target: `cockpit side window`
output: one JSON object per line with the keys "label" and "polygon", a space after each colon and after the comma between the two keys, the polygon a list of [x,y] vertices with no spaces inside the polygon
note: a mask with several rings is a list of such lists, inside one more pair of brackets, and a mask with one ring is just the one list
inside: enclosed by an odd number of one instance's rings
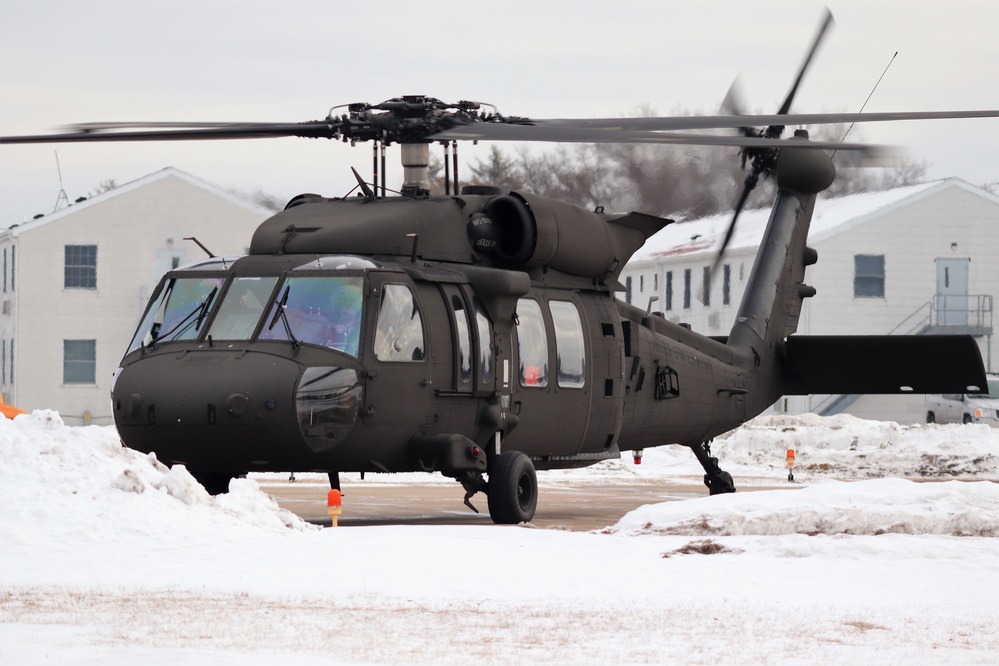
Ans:
{"label": "cockpit side window", "polygon": [[358,357],[362,315],[363,283],[362,277],[339,277],[317,276],[313,277],[289,277],[279,288],[277,299],[270,309],[259,336],[259,340],[289,340],[331,348]]}
{"label": "cockpit side window", "polygon": [[374,340],[374,353],[377,360],[387,362],[403,362],[424,361],[426,352],[422,319],[419,307],[412,292],[408,286],[400,284],[385,284],[382,291]]}
{"label": "cockpit side window", "polygon": [[537,301],[525,298],[518,301],[517,310],[518,321],[517,334],[519,354],[520,384],[526,387],[547,387],[549,374],[548,359],[548,347],[546,330],[541,308]]}
{"label": "cockpit side window", "polygon": [[171,278],[166,280],[160,292],[148,309],[128,349],[128,353],[142,346],[164,342],[196,339],[205,320],[215,302],[225,280],[225,276]]}
{"label": "cockpit side window", "polygon": [[221,304],[208,334],[217,340],[250,340],[277,281],[277,277],[240,277],[234,279]]}

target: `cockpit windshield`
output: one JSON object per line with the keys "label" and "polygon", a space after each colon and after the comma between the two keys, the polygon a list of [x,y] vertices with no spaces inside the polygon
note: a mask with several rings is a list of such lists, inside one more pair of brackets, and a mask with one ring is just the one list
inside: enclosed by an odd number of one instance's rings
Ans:
{"label": "cockpit windshield", "polygon": [[253,333],[275,286],[278,278],[273,276],[270,277],[236,277],[226,293],[208,333],[214,340],[249,340]]}
{"label": "cockpit windshield", "polygon": [[363,288],[363,279],[359,277],[330,277],[326,276],[300,277],[288,277],[281,287],[278,297],[270,308],[259,336],[259,340],[281,340],[318,345],[338,350],[356,357],[359,349]]}
{"label": "cockpit windshield", "polygon": [[284,276],[235,276],[198,269],[198,276],[187,276],[183,270],[170,273],[158,287],[127,352],[161,343],[199,340],[203,335],[214,341],[287,341],[295,345],[306,344],[329,348],[357,357],[360,352],[361,322],[365,279],[353,264],[346,265],[353,275],[329,274],[329,263],[343,269],[336,256],[312,262],[309,266],[316,268],[323,262],[323,273],[295,269]]}
{"label": "cockpit windshield", "polygon": [[135,350],[141,345],[149,345],[164,341],[191,340],[197,337],[204,321],[225,280],[224,275],[210,277],[189,277],[169,279],[150,306],[129,347],[128,352]]}

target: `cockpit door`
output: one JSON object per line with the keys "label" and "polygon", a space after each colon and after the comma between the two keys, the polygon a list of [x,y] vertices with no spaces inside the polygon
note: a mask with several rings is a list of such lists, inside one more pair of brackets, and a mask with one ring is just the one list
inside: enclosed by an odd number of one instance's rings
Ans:
{"label": "cockpit door", "polygon": [[372,274],[369,291],[367,295],[369,309],[374,319],[370,339],[366,341],[365,365],[367,377],[364,422],[370,425],[424,425],[431,418],[429,406],[432,389],[432,370],[428,352],[428,340],[424,312],[413,285],[397,275],[376,276]]}

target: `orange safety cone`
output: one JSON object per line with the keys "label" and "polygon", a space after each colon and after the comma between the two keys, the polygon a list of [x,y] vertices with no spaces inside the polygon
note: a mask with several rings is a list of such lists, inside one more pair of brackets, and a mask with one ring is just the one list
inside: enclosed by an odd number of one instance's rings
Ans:
{"label": "orange safety cone", "polygon": [[338,527],[338,518],[341,514],[342,510],[342,496],[340,491],[336,489],[331,489],[328,493],[328,513],[331,519],[331,527]]}
{"label": "orange safety cone", "polygon": [[786,456],[786,461],[788,469],[788,481],[794,481],[793,473],[793,469],[795,462],[795,451],[792,449],[788,449]]}
{"label": "orange safety cone", "polygon": [[12,405],[9,405],[4,402],[2,395],[0,395],[0,411],[6,418],[11,419],[18,415],[27,413],[27,412]]}

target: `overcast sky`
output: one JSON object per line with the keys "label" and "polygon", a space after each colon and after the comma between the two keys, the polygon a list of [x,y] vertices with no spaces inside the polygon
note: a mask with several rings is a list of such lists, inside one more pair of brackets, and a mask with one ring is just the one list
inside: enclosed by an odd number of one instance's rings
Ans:
{"label": "overcast sky", "polygon": [[[999,109],[999,3],[983,0],[928,2],[862,0],[741,2],[534,1],[476,2],[261,2],[256,0],[144,3],[131,0],[47,1],[0,4],[0,135],[42,133],[68,123],[103,120],[300,121],[324,117],[332,106],[357,101],[377,102],[406,94],[423,94],[451,101],[470,99],[493,103],[504,114],[543,118],[630,115],[646,104],[665,116],[682,109],[714,114],[732,81],[739,75],[750,111],[773,112],[779,107],[827,4],[837,19],[796,99],[792,112],[857,111],[895,52],[899,54],[866,111]],[[60,190],[55,151],[69,199],[85,195],[109,178],[123,184],[170,165],[222,187],[265,191],[284,199],[303,191],[341,196],[354,184],[348,166],[370,174],[370,148],[316,140],[287,138],[193,143],[0,146],[0,228],[52,210]],[[930,162],[929,177],[960,176],[976,185],[999,180],[999,119],[868,125],[859,139],[907,145],[915,158]],[[464,159],[484,154],[485,147],[465,147]],[[395,168],[388,179],[397,186],[402,174]]]}

